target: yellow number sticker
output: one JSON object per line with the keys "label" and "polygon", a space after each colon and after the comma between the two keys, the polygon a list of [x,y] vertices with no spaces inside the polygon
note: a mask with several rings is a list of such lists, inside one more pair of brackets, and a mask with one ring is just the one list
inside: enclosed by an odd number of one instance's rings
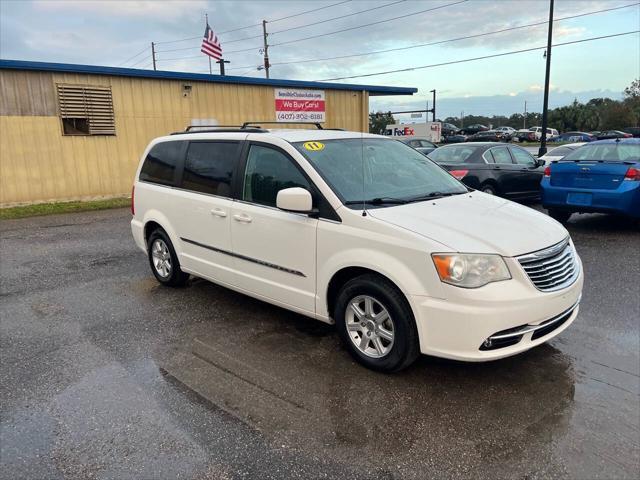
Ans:
{"label": "yellow number sticker", "polygon": [[319,142],[305,142],[303,145],[306,150],[311,151],[318,151],[323,150],[325,146],[323,143]]}

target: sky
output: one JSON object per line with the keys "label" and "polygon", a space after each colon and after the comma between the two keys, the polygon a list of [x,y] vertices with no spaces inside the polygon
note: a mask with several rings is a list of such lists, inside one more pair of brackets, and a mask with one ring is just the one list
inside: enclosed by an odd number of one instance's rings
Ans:
{"label": "sky", "polygon": [[[198,51],[205,24],[205,14],[220,37],[229,75],[264,76],[256,67],[262,63],[262,19],[267,20],[271,78],[322,80],[432,65],[544,46],[548,37],[546,24],[464,39],[458,39],[548,20],[550,0],[315,0],[238,0],[232,1],[202,0],[160,1],[0,0],[0,58],[141,68],[151,68],[151,42],[157,42],[157,69],[208,73],[208,59]],[[509,114],[523,111],[525,100],[529,111],[542,111],[545,60],[543,49],[510,55],[394,73],[341,80],[336,82],[415,87],[420,91],[415,96],[371,97],[370,110],[424,109],[433,89],[437,90],[437,115],[441,118],[473,114]],[[550,108],[596,97],[621,98],[622,90],[640,75],[640,35],[634,34],[556,47],[552,51]],[[553,44],[640,30],[640,0],[556,0]],[[365,55],[358,54],[408,47],[428,43],[433,45]],[[627,6],[619,9],[563,20],[559,18]],[[348,58],[316,61],[330,57],[356,55]]]}

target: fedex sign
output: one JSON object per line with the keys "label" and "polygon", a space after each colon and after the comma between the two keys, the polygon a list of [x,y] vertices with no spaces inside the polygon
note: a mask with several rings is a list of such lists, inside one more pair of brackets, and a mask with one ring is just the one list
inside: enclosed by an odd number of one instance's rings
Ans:
{"label": "fedex sign", "polygon": [[385,135],[396,136],[414,136],[415,134],[414,128],[409,127],[407,126],[399,128],[394,126],[391,126],[394,128],[390,129],[389,130],[389,126],[385,131]]}

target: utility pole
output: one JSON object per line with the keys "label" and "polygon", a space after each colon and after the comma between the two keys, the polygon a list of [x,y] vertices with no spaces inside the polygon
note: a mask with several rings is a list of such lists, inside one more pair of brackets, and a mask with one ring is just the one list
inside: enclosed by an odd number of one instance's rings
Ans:
{"label": "utility pole", "polygon": [[152,62],[153,64],[153,69],[155,72],[156,68],[156,58],[155,47],[155,43],[151,41]]}
{"label": "utility pole", "polygon": [[220,60],[216,61],[220,66],[220,75],[223,76],[225,75],[225,63],[230,63],[230,61],[227,61],[222,58]]}
{"label": "utility pole", "polygon": [[432,113],[432,121],[435,122],[436,120],[436,90],[434,89],[435,90],[431,90],[431,92],[433,95],[433,106],[431,111]]}
{"label": "utility pole", "polygon": [[269,80],[269,71],[270,63],[269,65],[268,47],[267,36],[268,36],[266,28],[267,21],[263,19],[262,23],[263,27],[263,45],[264,53],[263,51],[264,59],[264,67],[267,80],[268,78]]}
{"label": "utility pole", "polygon": [[464,124],[464,111],[461,111],[461,115],[460,128],[463,128]]}
{"label": "utility pole", "polygon": [[552,42],[553,15],[554,5],[554,0],[550,0],[548,30],[548,38],[546,54],[546,63],[545,84],[544,95],[543,110],[542,125],[541,140],[538,157],[540,157],[547,153],[546,143],[548,116],[548,103],[550,79],[551,56]]}
{"label": "utility pole", "polygon": [[525,99],[524,104],[524,110],[523,125],[523,129],[526,129],[526,125],[527,111],[527,102]]}

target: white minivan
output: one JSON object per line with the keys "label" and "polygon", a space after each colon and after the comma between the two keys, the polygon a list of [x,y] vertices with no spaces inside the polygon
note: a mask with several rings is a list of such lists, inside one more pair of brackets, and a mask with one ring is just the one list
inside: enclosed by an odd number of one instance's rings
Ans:
{"label": "white minivan", "polygon": [[190,274],[324,322],[333,323],[351,354],[365,366],[382,371],[397,371],[411,364],[420,353],[466,361],[485,361],[510,356],[545,342],[565,330],[577,317],[583,282],[582,263],[564,226],[536,210],[470,189],[419,152],[390,137],[334,130],[267,129],[245,125],[237,128],[219,128],[208,131],[190,130],[153,140],[142,156],[134,181],[131,228],[136,245],[147,254],[152,272],[162,285],[184,285]]}

